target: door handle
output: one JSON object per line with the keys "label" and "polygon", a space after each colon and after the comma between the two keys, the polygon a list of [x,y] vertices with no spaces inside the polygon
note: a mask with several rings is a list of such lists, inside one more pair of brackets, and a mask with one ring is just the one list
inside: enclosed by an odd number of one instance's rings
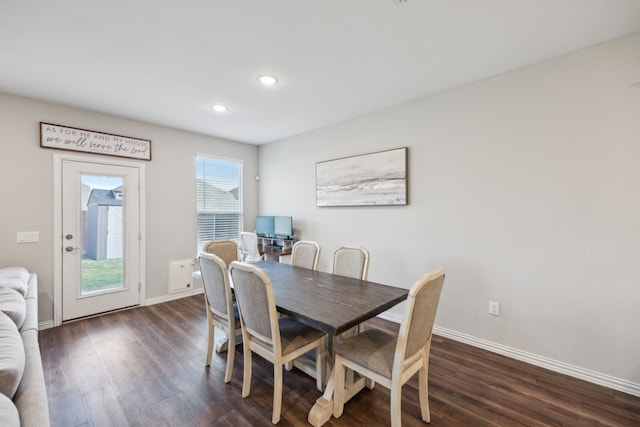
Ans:
{"label": "door handle", "polygon": [[65,249],[67,252],[71,252],[77,249],[81,249],[79,247],[67,246],[66,245]]}

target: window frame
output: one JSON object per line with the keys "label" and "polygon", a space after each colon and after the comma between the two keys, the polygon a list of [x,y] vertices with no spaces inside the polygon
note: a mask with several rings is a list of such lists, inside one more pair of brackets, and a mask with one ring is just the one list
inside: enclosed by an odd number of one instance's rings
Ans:
{"label": "window frame", "polygon": [[[240,159],[225,157],[202,153],[197,153],[195,160],[195,169],[196,227],[196,250],[198,254],[202,250],[202,245],[211,239],[200,241],[200,215],[225,215],[229,214],[238,216],[237,234],[232,237],[224,237],[216,238],[216,236],[211,236],[216,240],[230,239],[238,242],[240,234],[243,230],[244,205],[243,202],[244,187],[243,176],[244,161]],[[238,169],[238,178],[237,183],[238,187],[238,211],[232,211],[220,209],[206,210],[199,210],[199,203],[198,189],[199,181],[199,163],[201,160],[205,161],[209,160],[214,161],[232,163],[236,164]]]}

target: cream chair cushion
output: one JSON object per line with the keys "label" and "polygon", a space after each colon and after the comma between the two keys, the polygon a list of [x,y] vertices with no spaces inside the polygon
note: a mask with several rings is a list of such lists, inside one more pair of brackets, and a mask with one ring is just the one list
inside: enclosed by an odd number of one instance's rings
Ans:
{"label": "cream chair cushion", "polygon": [[221,258],[224,262],[227,267],[231,262],[239,260],[238,248],[238,244],[234,241],[230,240],[214,240],[206,243],[203,247],[202,251],[206,253],[214,254]]}
{"label": "cream chair cushion", "polygon": [[391,379],[393,364],[397,341],[397,337],[377,329],[368,329],[349,339],[342,343],[336,350],[336,354],[349,358],[354,362],[368,369],[378,373],[386,378]]}
{"label": "cream chair cushion", "polygon": [[317,268],[320,252],[320,247],[318,243],[314,241],[297,241],[292,248],[292,253],[291,264],[296,266],[313,270]]}

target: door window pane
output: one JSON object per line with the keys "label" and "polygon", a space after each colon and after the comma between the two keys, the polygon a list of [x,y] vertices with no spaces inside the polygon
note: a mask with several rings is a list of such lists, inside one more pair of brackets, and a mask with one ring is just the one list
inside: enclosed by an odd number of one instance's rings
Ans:
{"label": "door window pane", "polygon": [[124,225],[123,214],[124,206],[123,177],[106,177],[90,175],[81,175],[81,216],[83,224],[82,228],[81,248],[82,254],[81,295],[116,289],[122,289],[124,282],[123,278],[124,268],[123,259],[124,246],[123,229]]}

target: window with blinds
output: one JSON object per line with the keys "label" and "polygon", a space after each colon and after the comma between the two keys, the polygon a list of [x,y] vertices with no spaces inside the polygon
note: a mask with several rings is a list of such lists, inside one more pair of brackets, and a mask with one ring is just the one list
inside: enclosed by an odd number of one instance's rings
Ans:
{"label": "window with blinds", "polygon": [[207,241],[227,239],[238,240],[242,221],[242,205],[241,201],[242,187],[241,183],[242,169],[241,162],[198,156],[196,161],[197,175],[196,183],[197,201],[197,251],[199,252]]}

